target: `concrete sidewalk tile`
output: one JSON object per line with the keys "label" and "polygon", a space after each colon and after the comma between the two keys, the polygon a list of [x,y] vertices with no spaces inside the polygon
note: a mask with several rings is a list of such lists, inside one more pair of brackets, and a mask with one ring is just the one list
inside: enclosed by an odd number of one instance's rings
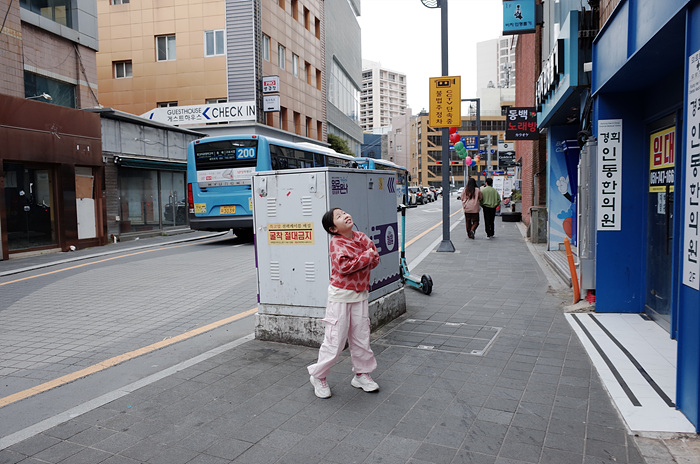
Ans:
{"label": "concrete sidewalk tile", "polygon": [[457,453],[451,464],[495,464],[497,457],[494,455],[490,455],[469,451],[464,449],[460,449]]}
{"label": "concrete sidewalk tile", "polygon": [[414,454],[413,458],[419,461],[423,461],[438,464],[450,464],[457,452],[457,448],[453,448],[444,446],[427,443],[422,443]]}
{"label": "concrete sidewalk tile", "polygon": [[52,463],[57,463],[81,451],[87,447],[70,442],[63,441],[34,455],[33,457],[41,461]]}
{"label": "concrete sidewalk tile", "polygon": [[502,446],[499,453],[499,462],[505,459],[510,459],[515,462],[532,463],[539,463],[542,452],[542,446],[516,442],[506,440]]}
{"label": "concrete sidewalk tile", "polygon": [[626,443],[616,444],[590,439],[585,439],[585,449],[586,455],[603,459],[612,460],[618,462],[627,462],[627,450]]}
{"label": "concrete sidewalk tile", "polygon": [[324,462],[331,462],[343,464],[360,463],[366,462],[366,459],[374,450],[361,446],[355,446],[344,443],[339,443],[323,457]]}
{"label": "concrete sidewalk tile", "polygon": [[[63,464],[93,464],[100,463],[111,457],[111,454],[103,451],[91,448],[86,448],[60,462]],[[172,464],[181,464],[177,462],[172,462]],[[152,464],[161,464],[155,462]]]}
{"label": "concrete sidewalk tile", "polygon": [[21,442],[11,446],[9,449],[15,452],[28,456],[33,456],[57,444],[62,443],[60,439],[44,434],[38,434]]}
{"label": "concrete sidewalk tile", "polygon": [[234,439],[227,438],[223,439],[219,439],[213,442],[209,447],[204,450],[203,454],[204,454],[224,459],[231,461],[235,459],[252,446],[252,443]]}

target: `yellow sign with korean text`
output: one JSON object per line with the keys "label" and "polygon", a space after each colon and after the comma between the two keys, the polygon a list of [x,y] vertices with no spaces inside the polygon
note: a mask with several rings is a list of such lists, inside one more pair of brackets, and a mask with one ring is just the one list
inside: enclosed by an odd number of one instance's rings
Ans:
{"label": "yellow sign with korean text", "polygon": [[444,77],[429,78],[429,92],[430,102],[429,125],[434,128],[447,127],[457,127],[461,126],[461,76],[442,76]]}
{"label": "yellow sign with korean text", "polygon": [[675,126],[663,130],[655,132],[650,135],[650,171],[649,192],[659,192],[674,191],[675,157],[675,146],[676,142],[675,137],[676,133]]}
{"label": "yellow sign with korean text", "polygon": [[301,223],[272,223],[267,225],[267,236],[269,245],[299,245],[314,244],[314,226],[313,222],[303,222]]}

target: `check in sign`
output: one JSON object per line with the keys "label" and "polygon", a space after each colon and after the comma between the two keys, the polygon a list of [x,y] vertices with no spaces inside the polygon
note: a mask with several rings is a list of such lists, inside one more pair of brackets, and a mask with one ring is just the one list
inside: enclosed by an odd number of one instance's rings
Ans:
{"label": "check in sign", "polygon": [[444,76],[429,79],[430,83],[429,91],[430,101],[430,108],[429,125],[434,128],[447,127],[457,127],[461,126],[461,76]]}

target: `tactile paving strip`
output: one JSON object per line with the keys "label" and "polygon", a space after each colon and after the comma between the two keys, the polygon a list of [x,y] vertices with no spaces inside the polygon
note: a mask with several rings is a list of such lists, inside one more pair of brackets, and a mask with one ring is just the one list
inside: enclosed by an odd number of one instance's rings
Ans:
{"label": "tactile paving strip", "polygon": [[390,346],[398,346],[413,347],[419,349],[468,354],[480,356],[486,352],[502,329],[498,327],[474,325],[459,323],[442,322],[408,319],[374,341],[374,343]]}

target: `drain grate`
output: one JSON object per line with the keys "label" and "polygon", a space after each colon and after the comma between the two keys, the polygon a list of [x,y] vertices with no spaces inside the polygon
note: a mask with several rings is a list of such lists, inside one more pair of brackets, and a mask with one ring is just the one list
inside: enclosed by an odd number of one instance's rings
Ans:
{"label": "drain grate", "polygon": [[486,352],[502,329],[498,327],[473,325],[462,323],[450,323],[420,320],[408,319],[373,342],[375,343],[390,346],[396,346],[411,347],[419,349],[468,354],[480,356]]}

